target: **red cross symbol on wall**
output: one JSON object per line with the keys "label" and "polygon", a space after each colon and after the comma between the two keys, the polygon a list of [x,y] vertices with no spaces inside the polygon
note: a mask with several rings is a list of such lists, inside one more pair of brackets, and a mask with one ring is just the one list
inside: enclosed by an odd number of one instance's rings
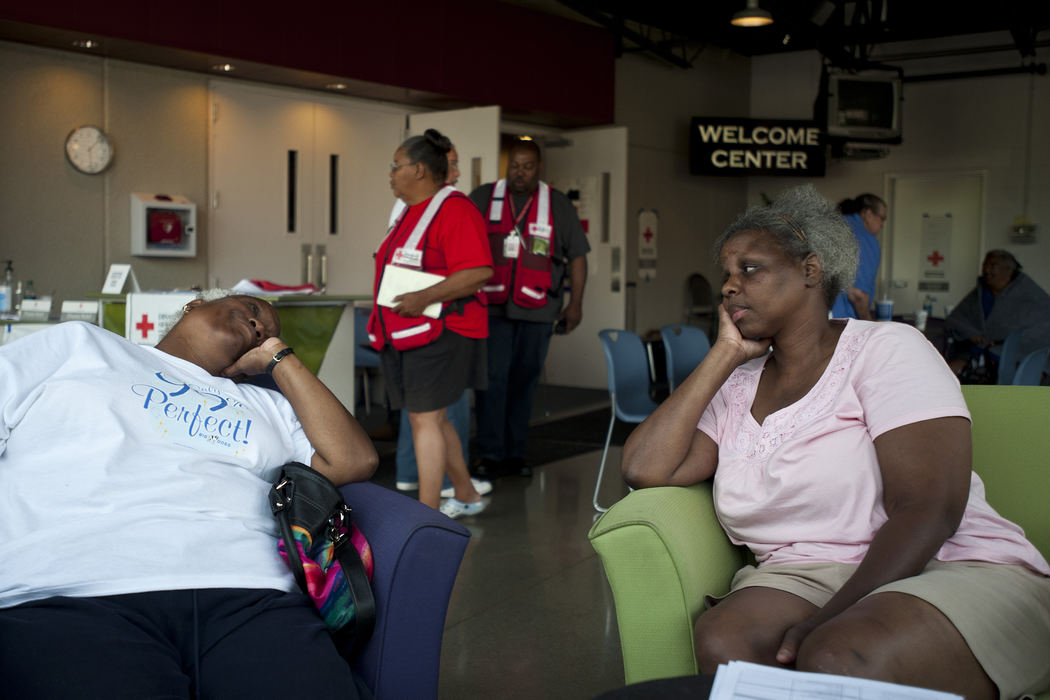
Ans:
{"label": "red cross symbol on wall", "polygon": [[142,338],[144,339],[148,337],[148,333],[155,328],[155,324],[149,322],[147,314],[143,314],[140,322],[135,324],[135,329],[142,331]]}
{"label": "red cross symbol on wall", "polygon": [[935,268],[941,260],[942,261],[946,259],[935,249],[932,254],[926,258],[932,263]]}
{"label": "red cross symbol on wall", "polygon": [[645,239],[646,243],[650,242],[654,235],[648,227],[643,234],[643,238]]}

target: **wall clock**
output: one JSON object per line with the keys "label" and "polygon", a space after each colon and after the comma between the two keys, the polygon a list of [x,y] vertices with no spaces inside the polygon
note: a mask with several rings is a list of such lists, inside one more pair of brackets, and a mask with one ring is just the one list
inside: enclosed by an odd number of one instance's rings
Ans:
{"label": "wall clock", "polygon": [[65,154],[71,165],[79,171],[86,174],[97,174],[102,172],[111,164],[113,157],[113,149],[109,139],[103,130],[96,126],[84,125],[73,130],[68,136],[65,143]]}

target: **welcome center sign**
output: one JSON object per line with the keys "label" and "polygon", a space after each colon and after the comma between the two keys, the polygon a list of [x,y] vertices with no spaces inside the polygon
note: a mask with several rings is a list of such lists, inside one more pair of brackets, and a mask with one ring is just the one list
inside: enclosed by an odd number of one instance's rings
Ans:
{"label": "welcome center sign", "polygon": [[824,176],[826,159],[822,130],[813,121],[797,120],[769,120],[711,117],[694,117],[691,121],[690,152],[690,173],[701,175],[739,175]]}

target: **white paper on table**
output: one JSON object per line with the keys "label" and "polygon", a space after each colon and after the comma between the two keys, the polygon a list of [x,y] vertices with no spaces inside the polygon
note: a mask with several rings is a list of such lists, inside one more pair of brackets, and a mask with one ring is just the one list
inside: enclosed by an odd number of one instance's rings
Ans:
{"label": "white paper on table", "polygon": [[[417,291],[427,288],[444,280],[445,276],[395,265],[386,264],[376,299],[378,305],[394,308],[401,302],[393,302],[394,298],[400,295]],[[424,308],[423,315],[436,319],[440,317],[442,304],[437,301]]]}
{"label": "white paper on table", "polygon": [[892,683],[828,674],[802,672],[732,660],[728,665],[719,665],[709,700],[807,700],[817,697],[828,700],[964,700],[961,696],[951,693],[907,686]]}

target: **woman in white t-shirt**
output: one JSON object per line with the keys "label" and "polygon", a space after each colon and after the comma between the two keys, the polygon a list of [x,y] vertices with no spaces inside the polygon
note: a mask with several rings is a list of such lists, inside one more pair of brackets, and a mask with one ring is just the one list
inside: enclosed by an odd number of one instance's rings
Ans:
{"label": "woman in white t-shirt", "polygon": [[982,482],[971,470],[969,415],[957,381],[943,360],[918,331],[902,324],[829,319],[828,308],[856,271],[856,243],[832,205],[808,185],[784,192],[771,206],[748,209],[727,228],[715,246],[723,272],[719,335],[713,348],[687,380],[631,435],[624,448],[623,473],[633,487],[690,485],[712,477],[716,512],[731,541],[748,546],[759,564],[738,571],[729,594],[711,604],[695,625],[696,654],[700,671],[713,674],[718,664],[735,659],[955,691],[969,698],[1013,697],[1050,688],[1050,567],[1018,527],[999,516],[985,501]]}
{"label": "woman in white t-shirt", "polygon": [[[283,463],[305,462],[337,484],[369,479],[379,461],[365,431],[280,338],[280,322],[272,305],[250,296],[236,295],[187,303],[183,316],[155,348],[139,346],[93,325],[67,322],[0,347],[0,627],[0,669],[5,697],[60,698],[231,697],[355,697],[355,681],[308,597],[300,592],[276,550],[276,531],[266,496]],[[247,376],[269,373],[281,393],[237,381]]]}

